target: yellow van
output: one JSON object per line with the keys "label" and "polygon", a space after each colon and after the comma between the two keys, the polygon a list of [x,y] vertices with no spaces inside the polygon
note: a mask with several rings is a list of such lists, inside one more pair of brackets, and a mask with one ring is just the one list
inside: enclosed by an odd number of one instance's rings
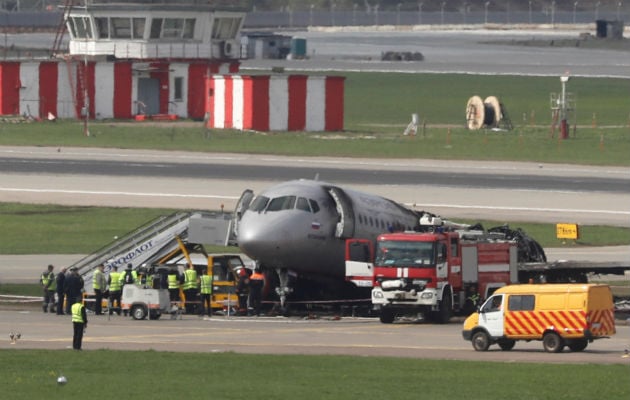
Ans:
{"label": "yellow van", "polygon": [[465,320],[462,334],[464,339],[471,341],[474,349],[478,351],[485,351],[493,344],[498,344],[502,350],[511,350],[517,340],[542,340],[544,349],[551,353],[561,352],[566,345],[573,351],[583,351],[589,342],[615,334],[614,309],[610,288],[606,285],[588,284],[527,284],[505,286],[495,291],[493,295],[484,302],[477,312],[471,315]]}

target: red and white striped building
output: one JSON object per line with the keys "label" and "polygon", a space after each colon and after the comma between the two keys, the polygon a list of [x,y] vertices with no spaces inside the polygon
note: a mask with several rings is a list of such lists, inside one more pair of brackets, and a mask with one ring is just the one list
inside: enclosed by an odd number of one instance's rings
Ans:
{"label": "red and white striped building", "polygon": [[231,128],[243,130],[276,131],[337,131],[343,129],[344,104],[344,78],[336,76],[274,75],[257,76],[249,75],[216,75],[209,78],[207,90],[209,100],[206,105],[209,119],[208,126],[214,128]]}
{"label": "red and white striped building", "polygon": [[[85,64],[80,62],[48,61],[15,62],[9,61],[0,62],[0,115],[27,115],[37,118],[46,118],[49,113],[59,118],[73,118],[81,114],[84,104],[88,103],[90,119],[130,119],[137,115],[148,114],[175,115],[181,118],[203,119],[206,111],[206,79],[210,74],[238,72],[239,62],[198,61],[172,62],[164,61],[148,62],[116,61],[89,62]],[[143,91],[147,92],[144,98],[151,97],[155,104],[150,105],[140,97],[139,86],[144,82],[154,83],[154,91],[145,83]],[[86,93],[89,101],[84,103]]]}
{"label": "red and white striped building", "polygon": [[344,79],[339,77],[273,76],[239,76],[240,34],[249,0],[216,0],[210,5],[206,0],[137,0],[123,3],[106,0],[77,0],[65,3],[65,20],[70,37],[69,52],[63,59],[27,60],[0,60],[0,115],[25,115],[44,119],[51,115],[60,118],[124,119],[152,117],[207,119],[209,127],[263,130],[294,130],[323,131],[343,129],[343,107]]}

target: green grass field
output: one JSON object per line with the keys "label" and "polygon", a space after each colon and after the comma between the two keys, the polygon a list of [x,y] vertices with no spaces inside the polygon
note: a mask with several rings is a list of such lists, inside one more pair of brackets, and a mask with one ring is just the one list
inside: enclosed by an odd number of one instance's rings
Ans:
{"label": "green grass field", "polygon": [[[90,137],[84,137],[82,123],[67,121],[0,125],[0,145],[69,146],[87,146],[137,149],[141,148],[209,152],[232,152],[316,156],[321,155],[351,157],[360,157],[504,160],[601,165],[630,165],[630,98],[626,95],[630,89],[630,80],[617,79],[577,78],[571,80],[571,89],[579,99],[576,113],[578,128],[568,140],[559,141],[557,129],[552,136],[548,93],[560,91],[558,78],[422,74],[376,73],[346,73],[345,103],[345,131],[336,133],[275,132],[268,133],[221,130],[205,131],[202,122],[152,125],[140,123],[121,124],[108,121],[90,123]],[[479,131],[473,132],[464,129],[466,101],[473,95],[498,96],[508,109],[515,129],[508,132]],[[414,137],[403,137],[402,132],[411,119],[411,113],[418,113],[427,126]]]}
{"label": "green grass field", "polygon": [[[346,73],[346,120],[348,129],[352,130],[367,124],[408,124],[411,113],[417,113],[429,124],[455,124],[464,125],[467,100],[475,94],[483,98],[496,95],[504,105],[515,127],[519,130],[532,125],[548,128],[551,124],[550,93],[559,93],[562,86],[558,77],[507,76],[455,74],[407,74],[385,73]],[[575,115],[579,126],[592,126],[594,116],[598,126],[627,126],[630,116],[630,98],[626,95],[630,89],[630,80],[620,79],[574,77],[568,82],[567,91],[573,93],[576,100]]]}
{"label": "green grass field", "polygon": [[[624,399],[630,395],[629,365],[591,365],[492,363],[407,359],[376,357],[255,355],[224,353],[210,353],[126,352],[105,350],[76,352],[69,350],[46,351],[40,350],[0,350],[0,385],[3,389],[3,398],[13,400],[86,398],[95,399],[127,398],[132,399],[293,399],[383,399],[418,398],[487,400],[573,399]],[[63,386],[57,384],[57,377],[63,374],[69,382]]]}
{"label": "green grass field", "polygon": [[[0,203],[0,226],[8,233],[0,243],[0,254],[89,254],[111,242],[116,237],[121,237],[159,216],[170,214],[176,210],[164,209],[98,207],[50,205],[36,205],[9,203]],[[516,221],[480,221],[487,228],[493,227],[508,222],[512,228],[520,228],[536,239],[545,247],[597,245],[619,245],[630,244],[630,229],[617,227],[593,226],[581,226],[581,238],[577,243],[570,241],[564,243],[556,239],[555,224],[545,224],[523,223]],[[225,248],[216,248],[215,251],[225,251]],[[468,223],[474,223],[479,221],[461,221]]]}

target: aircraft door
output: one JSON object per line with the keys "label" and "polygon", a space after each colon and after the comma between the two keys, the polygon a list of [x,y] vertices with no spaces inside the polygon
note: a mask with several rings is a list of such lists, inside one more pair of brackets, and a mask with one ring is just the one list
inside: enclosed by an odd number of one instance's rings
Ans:
{"label": "aircraft door", "polygon": [[159,114],[160,108],[159,109],[160,91],[160,83],[158,79],[148,78],[138,78],[138,106],[137,113],[149,115]]}
{"label": "aircraft door", "polygon": [[351,200],[342,189],[335,187],[329,187],[328,191],[335,202],[336,208],[338,215],[338,220],[335,231],[335,237],[344,239],[345,238],[351,238],[354,236],[355,226],[354,214]]}
{"label": "aircraft door", "polygon": [[346,241],[346,260],[345,264],[346,268],[346,280],[347,280],[353,283],[358,287],[372,287],[373,285],[373,246],[371,241],[363,239],[351,239]]}
{"label": "aircraft door", "polygon": [[503,335],[504,325],[505,304],[503,295],[498,294],[491,297],[484,303],[480,309],[480,314],[479,319],[480,325],[485,327],[491,336],[498,337]]}
{"label": "aircraft door", "polygon": [[250,204],[254,197],[254,193],[251,189],[246,189],[242,194],[237,203],[234,212],[232,224],[232,233],[233,237],[238,238],[238,225],[241,219],[244,212],[248,209]]}

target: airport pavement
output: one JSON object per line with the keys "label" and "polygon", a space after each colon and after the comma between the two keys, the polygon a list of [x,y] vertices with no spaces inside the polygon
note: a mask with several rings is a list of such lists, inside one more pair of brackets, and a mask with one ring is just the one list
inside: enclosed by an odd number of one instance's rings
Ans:
{"label": "airport pavement", "polygon": [[[395,29],[391,27],[322,27],[318,29],[278,31],[285,34],[306,39],[307,43],[307,59],[294,60],[254,59],[241,60],[241,69],[270,71],[275,67],[281,67],[289,71],[319,70],[324,71],[371,71],[417,73],[458,73],[492,75],[516,75],[561,76],[568,72],[573,76],[630,77],[630,56],[626,50],[617,51],[604,48],[591,48],[587,46],[560,47],[552,44],[567,39],[577,40],[586,33],[595,34],[595,24],[584,25],[558,25],[550,29],[537,29],[532,25],[525,26],[491,25],[494,29],[484,29],[480,26],[442,25],[405,26]],[[42,33],[27,34],[9,34],[5,38],[10,45],[41,48],[49,48],[51,35]],[[421,52],[425,60],[417,62],[380,62],[381,53],[389,51],[408,52]],[[513,45],[526,40],[548,42],[548,46]]]}
{"label": "airport pavement", "polygon": [[[273,67],[283,67],[287,71],[301,71],[318,69],[325,71],[370,71],[416,73],[459,73],[485,75],[510,75],[561,76],[568,73],[574,76],[607,77],[629,78],[630,57],[626,50],[617,51],[605,48],[567,47],[552,45],[571,38],[574,44],[584,32],[594,34],[594,25],[569,29],[540,30],[532,29],[459,29],[455,26],[450,30],[431,29],[423,30],[399,30],[395,31],[377,30],[371,27],[353,29],[325,28],[319,30],[291,32],[292,35],[307,39],[308,60],[242,60],[242,70],[255,69],[270,71]],[[424,60],[419,62],[381,61],[381,54],[389,51],[422,53]],[[549,45],[528,46],[514,44],[528,41],[535,41]]]}
{"label": "airport pavement", "polygon": [[550,222],[573,222],[583,225],[630,226],[630,194],[620,189],[629,184],[629,168],[511,162],[461,161],[445,163],[438,160],[414,159],[365,159],[322,157],[288,157],[284,156],[171,152],[144,150],[53,148],[1,147],[2,163],[0,201],[51,204],[132,207],[136,206],[207,210],[232,209],[245,188],[257,193],[281,181],[319,176],[322,180],[387,197],[418,210],[424,210],[453,219]]}
{"label": "airport pavement", "polygon": [[[83,346],[84,350],[110,349],[115,350],[144,350],[194,352],[228,352],[262,354],[337,354],[361,356],[380,356],[508,362],[630,364],[630,358],[623,357],[625,350],[630,348],[630,327],[621,322],[617,327],[617,334],[609,339],[599,340],[589,345],[585,351],[576,353],[566,351],[560,354],[550,354],[543,351],[541,342],[519,342],[512,351],[501,351],[496,345],[486,352],[477,352],[461,336],[461,319],[445,325],[414,323],[381,324],[378,320],[352,317],[323,317],[319,319],[308,319],[277,317],[231,317],[215,316],[209,319],[186,315],[175,321],[164,315],[160,320],[133,320],[129,317],[88,315],[89,322]],[[8,311],[0,311],[0,334],[5,335],[0,342],[0,349],[50,349],[61,350],[71,348],[72,332],[70,317],[46,314],[36,311]],[[21,339],[12,345],[8,336],[9,332],[21,332]]]}
{"label": "airport pavement", "polygon": [[[0,255],[0,283],[32,283],[37,282],[41,273],[45,270],[48,264],[52,264],[56,266],[55,272],[58,272],[62,267],[71,265],[83,258],[86,255],[62,254],[49,254],[47,255]],[[608,246],[606,247],[583,247],[549,248],[545,249],[547,256],[550,261],[562,260],[589,261],[624,262],[630,264],[630,246]],[[630,280],[630,273],[623,277],[618,278]]]}

